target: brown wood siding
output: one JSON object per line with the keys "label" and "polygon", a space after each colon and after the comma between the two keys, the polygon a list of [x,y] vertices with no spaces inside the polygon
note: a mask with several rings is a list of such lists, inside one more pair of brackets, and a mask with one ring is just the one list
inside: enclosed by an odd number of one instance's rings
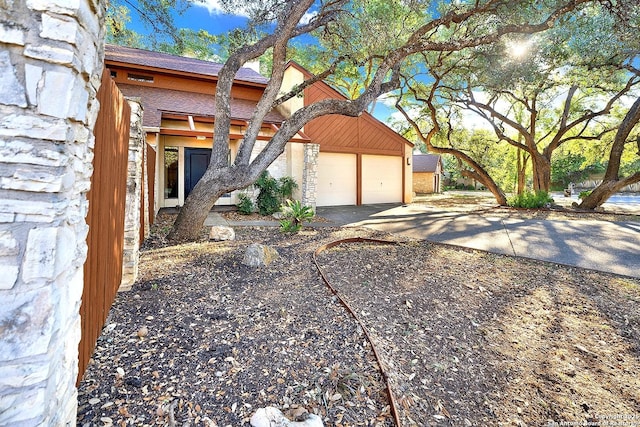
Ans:
{"label": "brown wood siding", "polygon": [[89,228],[87,239],[88,251],[84,269],[84,286],[80,311],[82,328],[82,334],[79,346],[79,368],[78,381],[82,378],[112,304],[121,281],[122,274],[124,231],[124,221],[130,118],[131,112],[128,104],[105,69],[100,89],[97,95],[101,107],[95,124],[94,170],[91,181],[91,189],[87,195],[89,203],[87,221]]}
{"label": "brown wood siding", "polygon": [[[216,83],[215,79],[211,78],[196,79],[182,76],[175,76],[153,71],[148,71],[131,68],[125,68],[107,64],[110,71],[116,74],[114,78],[115,82],[121,84],[127,84],[143,86],[150,86],[159,88],[215,95]],[[263,92],[263,88],[255,88],[241,85],[236,83],[232,88],[232,96],[233,98],[257,101],[261,98]],[[135,81],[128,78],[128,73],[153,77],[153,82]]]}
{"label": "brown wood siding", "polygon": [[[359,118],[336,115],[330,115],[317,118],[305,125],[304,132],[314,142],[320,144],[320,151],[333,152],[348,152],[366,154],[395,155],[404,155],[405,139],[367,113],[363,113]],[[315,102],[325,99],[341,99],[340,95],[324,83],[318,83],[305,90],[305,105],[309,105]]]}
{"label": "brown wood siding", "polygon": [[155,220],[155,181],[156,159],[156,152],[154,148],[149,144],[145,144],[146,148],[146,156],[148,195],[148,221],[149,225],[153,224]]}

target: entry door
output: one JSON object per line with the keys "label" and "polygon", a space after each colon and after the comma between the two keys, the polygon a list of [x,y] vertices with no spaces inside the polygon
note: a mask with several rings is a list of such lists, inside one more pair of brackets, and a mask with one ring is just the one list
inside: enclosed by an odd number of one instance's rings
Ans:
{"label": "entry door", "polygon": [[189,194],[204,174],[209,164],[212,150],[203,148],[185,148],[185,199]]}

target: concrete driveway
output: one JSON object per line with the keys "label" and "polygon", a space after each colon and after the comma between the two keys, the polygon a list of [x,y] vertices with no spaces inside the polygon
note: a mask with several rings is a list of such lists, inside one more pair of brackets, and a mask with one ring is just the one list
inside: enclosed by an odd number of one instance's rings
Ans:
{"label": "concrete driveway", "polygon": [[380,204],[362,206],[319,207],[317,214],[341,225],[364,226],[408,237],[478,249],[496,253],[519,256],[640,278],[640,222],[615,222],[596,220],[550,220],[507,218],[491,213],[491,209],[464,212],[438,209],[424,204],[396,205]]}

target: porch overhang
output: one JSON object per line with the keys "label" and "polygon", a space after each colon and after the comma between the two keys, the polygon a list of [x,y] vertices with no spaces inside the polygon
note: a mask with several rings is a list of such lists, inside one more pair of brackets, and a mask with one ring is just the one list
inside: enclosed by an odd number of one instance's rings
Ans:
{"label": "porch overhang", "polygon": [[[192,137],[200,139],[207,138],[213,138],[213,128],[214,118],[210,116],[198,116],[173,112],[162,112],[162,125],[157,129],[161,135],[188,137]],[[248,121],[241,119],[232,119],[231,124],[233,128],[229,135],[229,139],[236,140],[242,140],[245,136],[244,131],[248,126]],[[270,122],[264,122],[261,126],[262,131],[256,139],[264,141],[269,141],[280,128],[279,124]],[[310,143],[311,139],[302,131],[298,131],[294,137],[289,139],[289,142],[302,143]],[[180,126],[165,126],[168,121],[180,123]],[[198,128],[205,126],[211,129],[204,129]]]}

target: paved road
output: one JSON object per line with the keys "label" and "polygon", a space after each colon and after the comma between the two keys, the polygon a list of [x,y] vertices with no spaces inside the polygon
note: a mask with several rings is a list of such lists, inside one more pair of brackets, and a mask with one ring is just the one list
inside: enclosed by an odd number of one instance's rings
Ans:
{"label": "paved road", "polygon": [[318,215],[342,225],[365,226],[414,238],[457,245],[471,248],[576,266],[640,278],[640,222],[614,222],[595,220],[546,220],[506,218],[491,214],[490,210],[483,213],[440,211],[423,204],[414,204],[402,206],[385,204],[362,206],[327,207],[318,208]]}

